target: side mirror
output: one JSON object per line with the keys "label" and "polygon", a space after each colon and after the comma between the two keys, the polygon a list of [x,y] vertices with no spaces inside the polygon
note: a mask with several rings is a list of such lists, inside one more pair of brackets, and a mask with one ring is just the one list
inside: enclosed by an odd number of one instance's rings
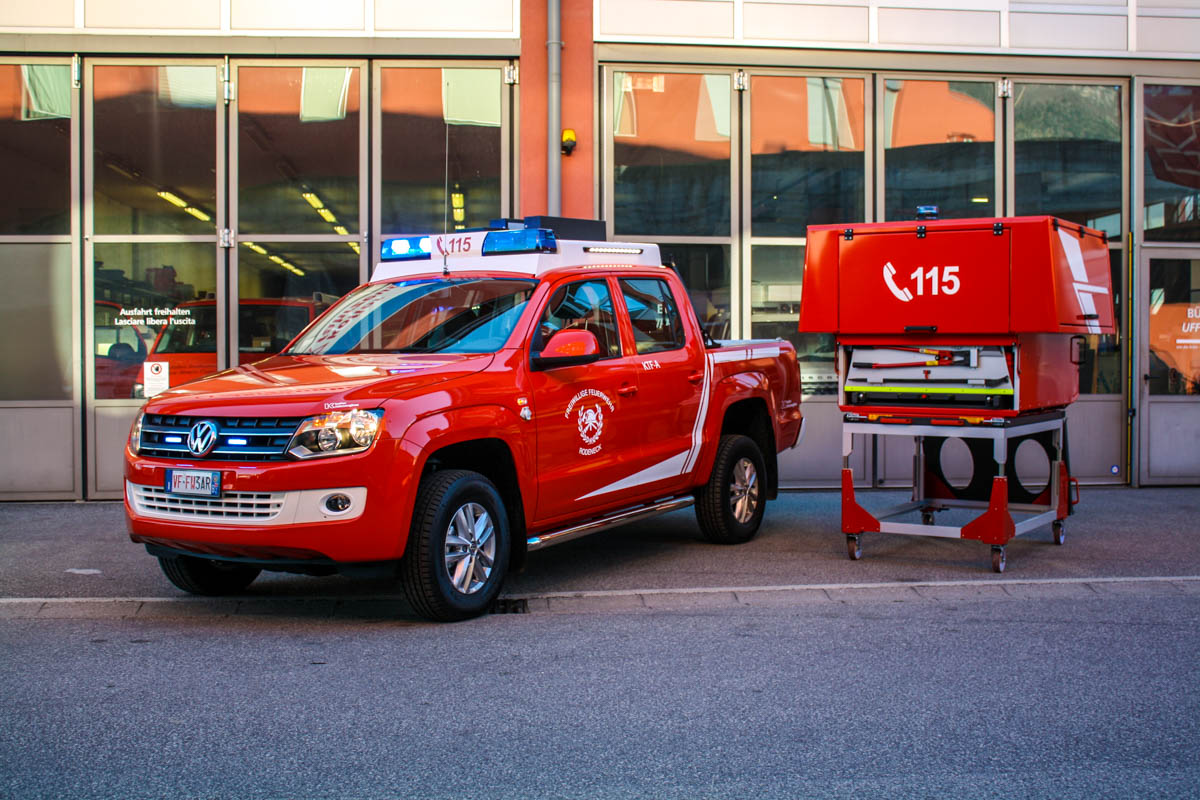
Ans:
{"label": "side mirror", "polygon": [[542,352],[531,357],[533,370],[546,370],[560,367],[575,366],[591,363],[600,359],[601,353],[598,341],[592,332],[584,330],[561,330],[552,335]]}

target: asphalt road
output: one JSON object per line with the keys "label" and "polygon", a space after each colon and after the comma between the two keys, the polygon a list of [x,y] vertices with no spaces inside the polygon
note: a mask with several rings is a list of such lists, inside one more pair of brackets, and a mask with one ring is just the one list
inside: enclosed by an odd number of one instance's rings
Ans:
{"label": "asphalt road", "polygon": [[1200,790],[1200,597],[1163,586],[1149,596],[1097,594],[1088,599],[963,597],[945,602],[849,599],[690,610],[492,616],[457,625],[271,617],[146,620],[6,620],[1,626],[0,796],[11,798],[683,798],[911,797],[1189,798]]}

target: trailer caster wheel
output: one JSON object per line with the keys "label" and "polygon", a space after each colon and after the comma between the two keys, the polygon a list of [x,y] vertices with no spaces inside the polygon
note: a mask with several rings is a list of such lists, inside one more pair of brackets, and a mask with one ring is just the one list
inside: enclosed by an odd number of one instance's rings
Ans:
{"label": "trailer caster wheel", "polygon": [[1052,537],[1054,544],[1060,546],[1065,544],[1066,537],[1065,524],[1060,520],[1052,522]]}
{"label": "trailer caster wheel", "polygon": [[1006,563],[1006,548],[1003,546],[994,546],[991,548],[992,562],[992,568],[995,573],[1002,573],[1005,571]]}
{"label": "trailer caster wheel", "polygon": [[850,560],[860,560],[862,556],[861,537],[857,535],[846,535],[848,556]]}
{"label": "trailer caster wheel", "polygon": [[931,511],[923,511],[921,515],[921,524],[928,526],[932,526],[934,523],[934,513]]}

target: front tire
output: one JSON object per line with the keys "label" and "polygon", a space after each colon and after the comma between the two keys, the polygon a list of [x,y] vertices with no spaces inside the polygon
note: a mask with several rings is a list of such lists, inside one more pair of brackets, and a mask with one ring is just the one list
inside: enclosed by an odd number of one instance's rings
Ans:
{"label": "front tire", "polygon": [[710,542],[727,544],[742,543],[750,540],[756,533],[762,521],[766,499],[766,489],[764,483],[766,472],[763,456],[754,440],[742,435],[721,436],[710,479],[697,493],[696,514],[703,538]]}
{"label": "front tire", "polygon": [[422,481],[414,509],[407,547],[400,567],[400,579],[405,595],[416,612],[427,619],[444,622],[461,620],[481,615],[494,603],[507,572],[509,553],[509,528],[504,503],[493,484],[481,474],[464,470],[448,470],[434,473]]}
{"label": "front tire", "polygon": [[239,593],[248,587],[262,571],[258,568],[235,563],[189,556],[178,556],[174,557],[159,557],[159,564],[166,577],[179,589],[192,594],[207,596],[219,596]]}

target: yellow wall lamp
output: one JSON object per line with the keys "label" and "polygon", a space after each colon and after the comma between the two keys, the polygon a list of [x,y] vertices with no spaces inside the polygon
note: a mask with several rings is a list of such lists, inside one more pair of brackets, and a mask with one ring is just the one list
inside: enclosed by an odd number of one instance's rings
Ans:
{"label": "yellow wall lamp", "polygon": [[577,145],[577,135],[574,129],[568,128],[562,130],[561,142],[562,154],[569,157],[573,152]]}

